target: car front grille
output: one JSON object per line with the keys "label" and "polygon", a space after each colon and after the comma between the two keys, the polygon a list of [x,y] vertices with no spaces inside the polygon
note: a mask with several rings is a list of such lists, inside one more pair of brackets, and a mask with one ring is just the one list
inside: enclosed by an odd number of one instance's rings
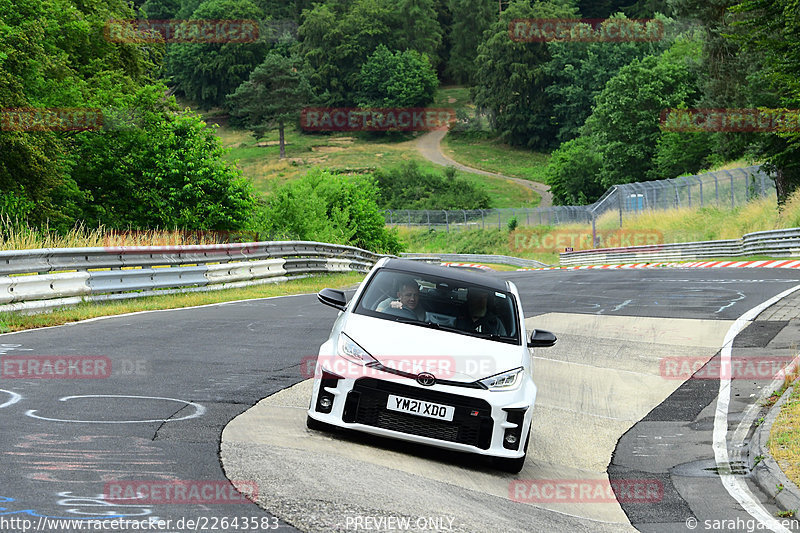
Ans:
{"label": "car front grille", "polygon": [[[365,378],[356,381],[352,390],[348,395],[344,410],[343,421],[351,423],[357,423],[445,441],[471,445],[483,449],[489,449],[493,427],[490,405],[486,401],[437,391],[427,390],[387,381]],[[455,407],[453,422],[439,420],[387,410],[386,405],[390,394]]]}

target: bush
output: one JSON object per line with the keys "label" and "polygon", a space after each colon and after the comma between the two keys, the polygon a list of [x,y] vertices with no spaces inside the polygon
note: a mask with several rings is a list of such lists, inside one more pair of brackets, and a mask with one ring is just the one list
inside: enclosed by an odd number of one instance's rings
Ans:
{"label": "bush", "polygon": [[545,171],[546,180],[551,187],[554,203],[558,205],[579,205],[588,204],[599,198],[606,189],[601,182],[601,171],[602,161],[594,147],[592,137],[586,136],[571,140],[565,143],[553,153],[550,162]]}
{"label": "bush", "polygon": [[336,175],[324,170],[314,169],[303,178],[285,184],[279,188],[275,192],[261,208],[252,223],[252,229],[265,234],[271,239],[309,240],[354,246],[377,252],[396,254],[402,249],[395,232],[386,228],[385,221],[376,201],[379,193],[372,177],[360,175],[356,176]]}
{"label": "bush", "polygon": [[408,162],[397,168],[376,171],[375,175],[380,191],[379,203],[384,209],[482,209],[490,207],[490,199],[487,193],[465,179],[456,177],[456,170],[448,166],[443,175],[436,172],[426,172],[415,162]]}

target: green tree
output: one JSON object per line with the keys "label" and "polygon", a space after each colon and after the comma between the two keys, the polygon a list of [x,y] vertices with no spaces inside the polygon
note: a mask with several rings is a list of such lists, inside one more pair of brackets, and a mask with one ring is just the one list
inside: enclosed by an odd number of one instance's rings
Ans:
{"label": "green tree", "polygon": [[442,43],[442,29],[439,24],[435,7],[438,0],[398,0],[397,5],[397,16],[400,23],[400,27],[397,33],[398,40],[394,48],[400,50],[413,50],[427,56],[434,68],[438,65],[441,59],[437,53]]}
{"label": "green tree", "polygon": [[[98,93],[110,91],[121,93],[146,82],[160,56],[158,47],[144,48],[131,43],[114,43],[107,39],[104,31],[109,19],[133,19],[134,13],[126,2],[111,0],[89,0],[79,3],[68,0],[53,0],[47,3],[36,0],[0,0],[0,107],[44,108],[51,107],[90,107],[96,103]],[[4,202],[6,211],[27,212],[30,223],[63,230],[70,227],[79,214],[74,207],[80,193],[70,175],[75,137],[71,132],[43,131],[33,133],[12,130],[0,131],[0,194],[16,200]],[[35,206],[30,210],[19,206]]]}
{"label": "green tree", "polygon": [[[551,98],[554,120],[558,127],[557,140],[563,142],[577,137],[585,121],[591,113],[595,98],[599,95],[609,80],[624,66],[628,64],[634,59],[640,59],[647,55],[657,55],[670,46],[671,40],[667,37],[658,41],[606,42],[554,42],[549,44],[550,60],[543,66],[543,71],[552,79],[552,83],[545,87],[545,93]],[[657,24],[662,24],[665,28],[665,35],[669,36],[673,21],[659,15]],[[626,19],[622,14],[613,19]]]}
{"label": "green tree", "polygon": [[538,149],[549,149],[555,146],[556,129],[551,110],[551,102],[544,89],[552,83],[552,78],[545,73],[544,66],[551,58],[546,43],[527,43],[515,41],[509,38],[509,23],[514,19],[539,18],[562,18],[575,16],[575,10],[554,2],[537,2],[532,5],[521,2],[512,2],[487,32],[485,41],[479,46],[475,67],[474,85],[471,92],[473,101],[477,107],[489,113],[492,126],[506,143]]}
{"label": "green tree", "polygon": [[90,225],[102,224],[116,229],[177,228],[196,230],[240,230],[250,217],[255,204],[252,187],[232,165],[223,161],[221,142],[196,114],[177,112],[177,104],[162,101],[164,86],[148,86],[132,96],[118,99],[119,106],[140,110],[134,124],[105,132],[101,135],[89,132],[79,134],[72,175],[85,196],[83,218]]}
{"label": "green tree", "polygon": [[696,84],[695,72],[699,60],[700,44],[697,39],[678,39],[672,48],[659,56],[648,56],[641,60],[636,60],[624,67],[610,80],[597,98],[593,113],[586,121],[586,133],[594,138],[598,152],[602,159],[602,183],[606,188],[616,184],[655,179],[659,177],[653,170],[653,159],[658,141],[661,135],[659,122],[662,110],[684,106],[691,107],[700,98],[700,89]]}
{"label": "green tree", "polygon": [[384,218],[377,205],[378,190],[373,179],[368,176],[348,176],[330,173],[320,169],[311,170],[304,178],[286,183],[275,191],[269,198],[254,222],[254,228],[272,238],[311,240],[356,246],[378,252],[397,253],[402,249],[395,232],[387,230]]}
{"label": "green tree", "polygon": [[148,19],[161,20],[175,19],[177,16],[181,8],[182,2],[181,0],[146,0],[142,7]]}
{"label": "green tree", "polygon": [[397,51],[393,53],[383,45],[379,45],[375,51],[362,66],[359,79],[359,91],[357,102],[359,106],[368,107],[421,107],[433,102],[438,84],[436,73],[426,57],[413,50]]}
{"label": "green tree", "polygon": [[712,134],[707,132],[664,132],[658,140],[653,161],[653,175],[661,179],[669,179],[677,177],[683,174],[695,174],[701,170],[710,166],[712,158]]}
{"label": "green tree", "polygon": [[265,59],[250,76],[227,100],[235,124],[251,129],[258,138],[277,125],[279,130],[280,158],[285,158],[285,125],[291,121],[296,121],[302,108],[312,101],[312,93],[308,78],[297,58],[289,58],[273,52],[268,54]]}
{"label": "green tree", "polygon": [[[167,57],[168,71],[174,84],[179,92],[205,109],[224,104],[226,96],[235,90],[263,60],[269,48],[268,44],[260,40],[253,42],[239,42],[233,41],[222,43],[174,43],[169,46]],[[249,0],[205,0],[191,15],[190,20],[240,19],[253,20],[263,20],[263,12]]]}
{"label": "green tree", "polygon": [[601,178],[602,160],[594,145],[595,141],[589,136],[583,136],[563,143],[552,155],[545,173],[546,182],[551,186],[550,190],[553,196],[553,202],[557,205],[585,205],[595,201],[606,191]]}
{"label": "green tree", "polygon": [[449,0],[449,4],[452,15],[452,23],[449,34],[451,46],[446,72],[456,83],[465,84],[470,84],[474,69],[479,45],[482,41],[484,33],[498,16],[497,5],[493,0]]}
{"label": "green tree", "polygon": [[[357,97],[361,68],[378,46],[383,45],[392,50],[414,50],[436,62],[441,36],[436,11],[428,8],[433,4],[427,0],[418,0],[399,2],[392,0],[356,0],[352,2],[334,2],[315,4],[314,8],[304,12],[303,22],[299,28],[300,52],[315,73],[311,81],[313,87],[326,104],[334,106],[353,106]],[[403,18],[403,10],[419,12],[422,19],[411,21]]]}
{"label": "green tree", "polygon": [[[800,109],[800,82],[797,74],[800,70],[800,3],[796,0],[746,0],[732,7],[732,11],[740,16],[744,35],[738,36],[738,42],[743,44],[748,56],[756,55],[762,58],[762,67],[750,75],[753,82],[766,80],[779,105],[791,109]],[[796,130],[760,135],[754,147],[756,156],[766,161],[766,169],[774,173],[778,200],[781,205],[800,185],[800,134]],[[736,35],[728,37],[736,41]]]}

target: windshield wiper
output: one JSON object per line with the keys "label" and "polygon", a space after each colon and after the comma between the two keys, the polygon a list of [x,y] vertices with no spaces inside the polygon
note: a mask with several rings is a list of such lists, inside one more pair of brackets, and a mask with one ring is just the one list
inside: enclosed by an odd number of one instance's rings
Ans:
{"label": "windshield wiper", "polygon": [[409,324],[417,325],[434,329],[442,329],[441,325],[436,323],[423,321],[415,319],[407,318],[403,317],[399,317],[394,321]]}

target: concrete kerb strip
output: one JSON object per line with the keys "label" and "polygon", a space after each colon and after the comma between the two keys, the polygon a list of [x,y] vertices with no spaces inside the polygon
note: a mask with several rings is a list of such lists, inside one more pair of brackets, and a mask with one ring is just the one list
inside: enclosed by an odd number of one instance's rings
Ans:
{"label": "concrete kerb strip", "polygon": [[[792,511],[797,512],[800,508],[800,489],[785,474],[770,453],[768,447],[768,442],[771,430],[783,406],[791,395],[795,386],[790,386],[781,397],[769,411],[764,421],[755,432],[749,444],[749,456],[752,479],[759,488],[772,499],[779,508],[785,511]],[[763,458],[754,466],[756,456]]]}

